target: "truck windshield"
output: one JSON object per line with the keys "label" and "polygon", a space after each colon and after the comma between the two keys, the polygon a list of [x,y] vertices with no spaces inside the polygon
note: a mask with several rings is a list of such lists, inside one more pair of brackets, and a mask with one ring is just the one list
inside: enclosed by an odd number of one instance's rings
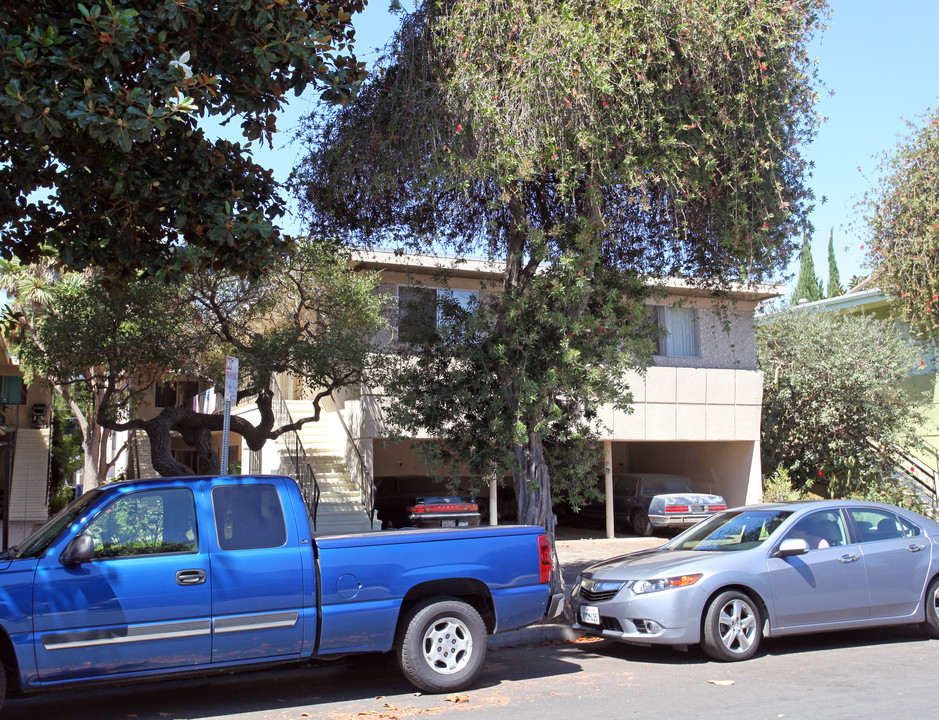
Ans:
{"label": "truck windshield", "polygon": [[56,539],[65,528],[69,527],[93,500],[99,495],[100,491],[96,489],[82,495],[74,500],[38,530],[18,545],[11,548],[7,555],[8,559],[21,558],[31,558],[41,556],[52,542]]}
{"label": "truck windshield", "polygon": [[664,546],[668,550],[721,551],[736,551],[747,550],[761,545],[791,514],[791,510],[744,510],[719,513],[689,529]]}

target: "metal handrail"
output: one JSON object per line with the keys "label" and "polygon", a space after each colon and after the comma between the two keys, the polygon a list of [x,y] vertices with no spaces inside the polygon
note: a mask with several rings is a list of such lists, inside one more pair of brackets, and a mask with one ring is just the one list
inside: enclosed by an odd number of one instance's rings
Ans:
{"label": "metal handrail", "polygon": [[348,439],[347,446],[351,446],[358,461],[359,467],[359,488],[366,514],[370,522],[374,525],[375,501],[375,486],[368,467],[348,426],[342,414],[339,410],[334,394],[330,392],[330,397],[336,409],[336,413]]}
{"label": "metal handrail", "polygon": [[[299,486],[309,513],[312,527],[315,533],[321,491],[319,485],[311,466],[307,461],[308,457],[296,430],[292,430],[280,437],[287,452],[280,452],[281,463],[279,473],[294,476]],[[272,377],[271,381],[273,393],[272,409],[278,426],[290,425],[293,421],[282,392],[276,380]],[[285,467],[285,461],[289,458],[290,464]]]}

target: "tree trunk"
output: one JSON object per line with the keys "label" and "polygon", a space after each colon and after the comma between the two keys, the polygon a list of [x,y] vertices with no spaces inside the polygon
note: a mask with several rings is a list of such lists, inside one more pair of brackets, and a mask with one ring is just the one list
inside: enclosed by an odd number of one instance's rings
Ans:
{"label": "tree trunk", "polygon": [[518,470],[513,474],[519,506],[518,518],[520,523],[532,525],[542,525],[552,546],[552,570],[550,583],[551,593],[564,593],[565,585],[556,548],[556,516],[553,510],[550,479],[541,436],[529,430],[527,444],[518,443],[514,446]]}

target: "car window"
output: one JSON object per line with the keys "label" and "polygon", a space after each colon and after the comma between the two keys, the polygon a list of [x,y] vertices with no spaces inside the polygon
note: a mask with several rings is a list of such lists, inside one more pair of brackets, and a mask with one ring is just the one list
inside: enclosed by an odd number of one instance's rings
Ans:
{"label": "car window", "polygon": [[799,520],[787,534],[785,539],[803,539],[808,543],[810,550],[842,546],[847,544],[848,535],[843,516],[839,510],[833,509],[813,513]]}
{"label": "car window", "polygon": [[282,506],[275,486],[267,484],[252,484],[250,485],[220,486],[213,489],[212,496],[218,544],[222,550],[236,550],[280,547],[286,543],[286,528]]}
{"label": "car window", "polygon": [[919,536],[923,533],[920,528],[895,514],[885,510],[866,508],[853,508],[849,510],[857,528],[860,542],[870,542],[882,540]]}
{"label": "car window", "polygon": [[169,553],[197,553],[198,540],[194,501],[192,493],[188,488],[164,488],[124,495],[118,498],[92,519],[82,532],[93,539],[95,558],[108,558]]}
{"label": "car window", "polygon": [[664,546],[667,550],[724,551],[738,551],[750,549],[761,545],[792,513],[788,510],[743,510],[718,513],[686,531]]}
{"label": "car window", "polygon": [[647,478],[643,479],[643,490],[645,494],[660,493],[685,493],[692,492],[687,482],[681,478],[673,477],[675,478]]}
{"label": "car window", "polygon": [[625,477],[621,477],[617,478],[614,478],[614,493],[617,495],[630,497],[637,495],[637,478]]}

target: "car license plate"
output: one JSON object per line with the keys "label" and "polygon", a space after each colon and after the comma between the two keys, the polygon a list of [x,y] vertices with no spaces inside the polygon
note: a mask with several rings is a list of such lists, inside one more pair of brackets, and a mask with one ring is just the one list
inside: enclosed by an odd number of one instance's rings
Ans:
{"label": "car license plate", "polygon": [[460,527],[468,527],[469,525],[469,521],[460,521],[456,524]]}
{"label": "car license plate", "polygon": [[704,506],[693,506],[689,509],[693,512],[698,513],[706,511]]}
{"label": "car license plate", "polygon": [[581,613],[581,618],[584,623],[594,625],[600,625],[600,619],[599,610],[596,606],[582,606],[580,611]]}
{"label": "car license plate", "polygon": [[441,527],[448,528],[456,527],[456,521],[454,520],[442,520],[441,523]]}

